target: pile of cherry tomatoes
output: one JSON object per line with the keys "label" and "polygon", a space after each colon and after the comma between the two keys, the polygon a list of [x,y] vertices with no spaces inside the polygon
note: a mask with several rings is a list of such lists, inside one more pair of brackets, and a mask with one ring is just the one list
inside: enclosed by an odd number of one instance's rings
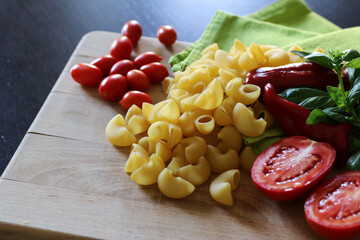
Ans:
{"label": "pile of cherry tomatoes", "polygon": [[[151,97],[145,91],[150,88],[150,84],[162,82],[169,74],[166,66],[161,63],[162,57],[153,52],[146,52],[139,54],[132,62],[130,58],[133,48],[138,42],[142,35],[142,26],[135,20],[126,22],[121,31],[122,36],[113,41],[108,55],[101,56],[90,63],[79,63],[73,66],[71,70],[71,75],[74,80],[82,85],[92,87],[98,87],[98,91],[101,97],[108,101],[118,101],[126,111],[134,104],[141,107],[143,102],[153,103]],[[174,29],[170,25],[166,25],[159,28],[157,32],[157,36],[159,41],[166,46],[172,45],[177,40],[177,35]]]}

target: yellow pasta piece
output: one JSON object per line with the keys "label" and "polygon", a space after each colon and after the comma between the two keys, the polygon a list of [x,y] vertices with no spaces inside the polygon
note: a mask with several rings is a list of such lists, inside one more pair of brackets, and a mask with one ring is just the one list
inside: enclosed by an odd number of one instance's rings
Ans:
{"label": "yellow pasta piece", "polygon": [[185,98],[180,101],[180,112],[183,113],[189,111],[195,110],[199,108],[195,105],[196,98],[197,99],[200,95],[201,94],[197,93],[189,97],[187,97]]}
{"label": "yellow pasta piece", "polygon": [[235,54],[241,53],[241,54],[245,52],[246,52],[247,48],[246,47],[240,40],[236,39],[235,39],[233,44],[229,52],[232,56],[237,55]]}
{"label": "yellow pasta piece", "polygon": [[240,181],[240,171],[237,169],[233,169],[225,172],[216,177],[211,183],[210,188],[210,194],[213,199],[218,202],[224,205],[231,206],[233,205],[233,198],[231,192],[237,188]]}
{"label": "yellow pasta piece", "polygon": [[187,91],[180,89],[174,89],[170,91],[168,98],[172,99],[180,108],[180,102],[184,99],[188,97],[190,97],[190,95]]}
{"label": "yellow pasta piece", "polygon": [[208,134],[201,134],[201,133],[197,131],[193,134],[202,138],[206,141],[208,145],[217,146],[217,145],[219,142],[218,137],[217,137],[219,132],[221,129],[221,127],[217,125],[216,124],[212,132]]}
{"label": "yellow pasta piece", "polygon": [[273,48],[275,49],[271,49],[265,52],[264,54],[268,59],[270,66],[273,67],[284,65],[289,63],[290,62],[290,58],[288,53],[284,50],[279,48]]}
{"label": "yellow pasta piece", "polygon": [[126,128],[131,132],[134,134],[140,134],[146,132],[150,124],[148,122],[145,118],[142,111],[138,106],[134,104],[128,110],[126,114],[125,119]]}
{"label": "yellow pasta piece", "polygon": [[236,150],[234,151],[239,152],[242,147],[242,137],[241,135],[234,126],[226,126],[222,128],[218,134],[218,138],[220,141],[217,147],[222,153],[225,153],[231,149]]}
{"label": "yellow pasta piece", "polygon": [[172,123],[176,123],[178,120],[180,116],[180,110],[177,104],[172,99],[168,99],[163,101],[162,101],[154,105],[153,105],[149,103],[143,103],[142,110],[145,117],[149,123],[153,123],[159,121],[167,121]]}
{"label": "yellow pasta piece", "polygon": [[241,103],[237,103],[234,108],[233,111],[233,121],[236,128],[240,133],[246,136],[253,137],[259,136],[260,135],[265,131],[266,127],[267,124],[265,120],[261,118],[260,119],[256,119],[252,110]]}
{"label": "yellow pasta piece", "polygon": [[223,99],[223,91],[220,83],[217,79],[213,79],[209,84],[206,89],[202,92],[196,100],[195,99],[194,105],[202,109],[209,110],[217,108],[221,103]]}
{"label": "yellow pasta piece", "polygon": [[232,125],[233,123],[232,117],[233,109],[237,102],[235,98],[233,97],[227,97],[214,112],[214,119],[216,123],[217,124],[221,126]]}
{"label": "yellow pasta piece", "polygon": [[170,198],[178,199],[183,198],[189,195],[195,190],[195,186],[189,182],[179,177],[175,177],[172,173],[172,171],[167,168],[166,168],[159,174],[158,179],[158,187],[161,193]]}
{"label": "yellow pasta piece", "polygon": [[259,46],[264,54],[268,51],[274,49],[278,49],[278,47],[273,45],[261,45]]}
{"label": "yellow pasta piece", "polygon": [[212,52],[212,53],[216,52],[219,48],[218,44],[216,43],[212,43],[214,44],[211,44],[203,49],[201,53],[202,56],[208,53],[208,52]]}
{"label": "yellow pasta piece", "polygon": [[252,108],[254,111],[255,117],[258,119],[263,118],[266,122],[266,128],[272,127],[275,121],[274,117],[272,115],[266,107],[266,106],[259,101],[256,101]]}
{"label": "yellow pasta piece", "polygon": [[185,151],[185,147],[180,144],[179,144],[174,147],[171,161],[170,162],[167,167],[169,169],[173,172],[174,175],[176,175],[178,170],[179,169],[189,164],[189,163],[186,159]]}
{"label": "yellow pasta piece", "polygon": [[237,101],[243,103],[244,105],[248,105],[252,104],[257,100],[260,95],[261,91],[261,89],[259,86],[251,84],[241,85],[240,87],[237,94],[234,96]]}
{"label": "yellow pasta piece", "polygon": [[203,115],[199,117],[195,120],[195,125],[198,131],[202,134],[207,134],[211,133],[214,129],[215,125],[215,121],[213,117],[214,116],[208,115]]}
{"label": "yellow pasta piece", "polygon": [[208,70],[211,78],[216,77],[218,75],[219,67],[220,69],[219,62],[216,61],[211,59],[203,59],[202,61],[201,59],[201,64],[202,64],[207,67]]}
{"label": "yellow pasta piece", "polygon": [[222,153],[219,148],[209,145],[207,147],[207,151],[205,155],[205,157],[208,161],[210,165],[212,172],[219,174],[231,169],[236,169],[239,167],[240,163],[239,157],[237,152],[235,150],[231,149],[226,152],[227,153]]}
{"label": "yellow pasta piece", "polygon": [[162,158],[154,154],[150,156],[149,162],[145,165],[143,165],[137,169],[130,175],[130,179],[136,183],[140,185],[151,185],[157,183],[157,182],[159,175],[165,167],[165,166],[164,162]]}
{"label": "yellow pasta piece", "polygon": [[266,59],[261,49],[257,44],[253,43],[249,46],[249,47],[246,52],[239,57],[238,64],[238,70],[240,70],[240,72],[238,73],[245,75],[247,72],[257,68],[261,66],[265,63]]}
{"label": "yellow pasta piece", "polygon": [[202,156],[198,160],[196,164],[189,164],[183,167],[179,168],[176,174],[177,175],[183,179],[184,179],[196,186],[198,186],[205,183],[209,178],[211,174],[211,171],[210,166],[207,160]]}
{"label": "yellow pasta piece", "polygon": [[181,128],[182,132],[183,135],[187,137],[189,136],[193,136],[194,134],[197,130],[194,122],[192,118],[189,113],[190,112],[184,112],[180,117],[178,122],[177,125]]}
{"label": "yellow pasta piece", "polygon": [[182,79],[182,77],[187,75],[187,73],[179,71],[175,71],[177,72],[174,72],[174,82],[177,83],[178,82],[181,77]]}
{"label": "yellow pasta piece", "polygon": [[125,127],[125,123],[123,118],[122,115],[118,114],[112,118],[108,123],[106,127],[105,132],[106,136],[110,143],[111,143],[116,146],[130,146],[137,141],[134,135]]}
{"label": "yellow pasta piece", "polygon": [[242,54],[239,52],[234,55],[232,55],[228,52],[220,49],[216,51],[214,56],[214,60],[218,62],[220,68],[236,68],[239,57]]}
{"label": "yellow pasta piece", "polygon": [[251,170],[254,162],[258,156],[259,155],[255,154],[250,146],[246,146],[241,152],[239,156],[240,161],[240,165],[243,169],[249,173],[251,173]]}
{"label": "yellow pasta piece", "polygon": [[137,144],[133,144],[132,147],[129,157],[125,165],[125,172],[130,173],[131,173],[142,166],[148,163],[149,161],[149,156],[147,151],[141,145]]}
{"label": "yellow pasta piece", "polygon": [[225,88],[228,82],[235,78],[236,76],[231,70],[223,68],[220,68],[219,73],[219,78],[218,78],[221,85],[223,89],[224,91],[225,89]]}
{"label": "yellow pasta piece", "polygon": [[180,143],[184,148],[186,159],[189,163],[193,164],[197,163],[197,162],[200,157],[205,155],[207,147],[206,146],[206,142],[203,138],[196,136],[192,136],[194,137],[190,137],[182,139]]}
{"label": "yellow pasta piece", "polygon": [[152,124],[151,124],[148,130],[148,136],[156,140],[161,140],[165,141],[170,148],[174,147],[177,143],[179,143],[182,137],[182,132],[180,127],[174,124],[164,121],[159,121]]}
{"label": "yellow pasta piece", "polygon": [[303,50],[299,45],[295,45],[289,49],[288,52],[290,63],[304,62],[305,60],[296,54],[295,54],[290,51],[303,51]]}
{"label": "yellow pasta piece", "polygon": [[175,83],[175,79],[171,77],[166,77],[163,81],[162,85],[163,87],[164,92],[167,94],[169,94],[169,93],[173,86],[173,85],[177,84]]}
{"label": "yellow pasta piece", "polygon": [[238,93],[240,88],[243,84],[243,80],[241,78],[237,77],[231,80],[226,84],[225,91],[227,96],[234,97],[236,100],[236,96]]}
{"label": "yellow pasta piece", "polygon": [[177,87],[186,91],[190,93],[199,93],[199,88],[201,91],[201,88],[205,89],[208,84],[210,83],[211,79],[209,69],[208,71],[207,66],[203,65],[202,64],[203,68],[198,68],[188,75],[184,76],[180,78],[177,84]]}
{"label": "yellow pasta piece", "polygon": [[157,155],[161,157],[164,161],[165,162],[169,160],[171,156],[171,150],[167,144],[163,141],[150,138],[147,136],[146,136],[139,139],[138,144],[140,145],[147,151],[148,155],[156,154]]}

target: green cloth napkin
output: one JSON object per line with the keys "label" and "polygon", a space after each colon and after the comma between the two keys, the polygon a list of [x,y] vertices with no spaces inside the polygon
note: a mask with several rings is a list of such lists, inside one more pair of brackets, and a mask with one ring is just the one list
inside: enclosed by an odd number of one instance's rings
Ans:
{"label": "green cloth napkin", "polygon": [[260,45],[266,44],[275,45],[285,49],[289,48],[295,44],[299,44],[304,50],[309,51],[313,50],[318,47],[322,47],[324,50],[333,49],[343,50],[349,48],[359,48],[360,42],[357,40],[360,34],[360,27],[357,27],[343,30],[337,26],[314,12],[301,0],[280,0],[253,14],[244,17],[238,16],[222,11],[217,12],[205,30],[201,37],[189,47],[183,51],[170,58],[169,62],[174,72],[179,70],[183,71],[188,65],[200,58],[201,52],[204,48],[211,44],[216,42],[222,50],[229,51],[235,39],[239,39],[247,46],[254,42]]}

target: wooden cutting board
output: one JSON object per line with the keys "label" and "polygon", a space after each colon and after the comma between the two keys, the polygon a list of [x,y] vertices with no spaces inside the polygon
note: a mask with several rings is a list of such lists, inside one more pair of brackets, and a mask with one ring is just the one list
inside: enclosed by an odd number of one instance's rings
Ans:
{"label": "wooden cutting board", "polygon": [[[303,212],[304,199],[291,203],[278,203],[265,198],[255,188],[248,173],[242,170],[239,188],[233,193],[235,200],[233,207],[227,207],[217,204],[209,195],[209,183],[199,187],[189,197],[179,200],[170,199],[161,195],[156,185],[147,187],[136,185],[123,170],[130,149],[115,147],[105,138],[105,127],[109,120],[118,113],[125,114],[119,104],[106,102],[99,96],[96,89],[83,87],[72,80],[69,71],[74,64],[82,62],[90,62],[97,57],[108,54],[111,42],[118,37],[118,33],[97,31],[87,34],[82,38],[40,111],[24,138],[0,180],[0,239],[86,239],[90,238],[103,239],[300,239],[319,239],[306,224]],[[162,62],[167,64],[169,57],[189,46],[189,43],[178,42],[168,49],[160,44],[157,39],[143,37],[133,52],[133,57],[145,51],[153,51],[164,57]],[[150,94],[155,102],[165,99],[161,85],[151,86]]]}

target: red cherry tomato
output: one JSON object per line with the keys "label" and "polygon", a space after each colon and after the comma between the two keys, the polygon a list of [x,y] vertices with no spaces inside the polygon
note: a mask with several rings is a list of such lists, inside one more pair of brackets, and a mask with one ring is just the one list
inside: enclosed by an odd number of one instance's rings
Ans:
{"label": "red cherry tomato", "polygon": [[329,144],[325,143],[316,142],[302,136],[295,136],[282,139],[272,145],[259,155],[252,168],[251,176],[254,183],[258,190],[271,199],[278,201],[292,201],[306,194],[326,177],[334,163],[335,159],[335,150]]}
{"label": "red cherry tomato", "polygon": [[158,62],[154,62],[142,66],[140,69],[140,70],[146,74],[149,79],[150,83],[158,83],[163,81],[165,77],[166,77],[170,74],[169,73],[166,67],[166,66]]}
{"label": "red cherry tomato", "polygon": [[141,67],[141,66],[154,62],[160,62],[163,58],[155,53],[153,52],[145,52],[137,56],[134,60],[134,64],[135,68],[140,69]]}
{"label": "red cherry tomato", "polygon": [[98,67],[102,72],[103,73],[103,77],[105,77],[109,75],[111,67],[118,61],[113,57],[110,55],[104,55],[106,56],[102,56],[92,61],[91,64]]}
{"label": "red cherry tomato", "polygon": [[129,38],[125,36],[122,36],[115,40],[114,40],[110,48],[110,53],[115,59],[119,60],[128,59],[131,55],[133,47],[132,43]]}
{"label": "red cherry tomato", "polygon": [[98,90],[102,98],[108,101],[116,101],[122,98],[126,91],[127,87],[127,81],[125,77],[119,74],[115,74],[109,76],[102,80],[102,82],[101,82]]}
{"label": "red cherry tomato", "polygon": [[150,87],[150,83],[148,78],[146,74],[139,70],[138,70],[134,69],[136,70],[131,70],[127,73],[126,77],[129,88],[135,90],[144,91],[146,90]]}
{"label": "red cherry tomato", "polygon": [[307,199],[304,206],[306,219],[313,230],[323,237],[329,239],[348,239],[360,235],[360,200],[359,196],[360,192],[360,171],[351,171],[342,173],[334,177],[320,185],[313,191]]}
{"label": "red cherry tomato", "polygon": [[126,75],[130,70],[134,69],[134,63],[131,61],[127,59],[126,59],[118,61],[114,64],[110,71],[110,75],[115,74],[120,74],[124,76],[126,76]]}
{"label": "red cherry tomato", "polygon": [[133,45],[136,45],[137,43],[140,39],[142,35],[142,28],[138,21],[134,20],[131,20],[124,24],[121,31],[122,35],[127,36],[131,41]]}
{"label": "red cherry tomato", "polygon": [[133,105],[135,104],[136,105],[140,108],[142,108],[142,104],[145,102],[150,103],[152,103],[152,101],[151,97],[147,94],[143,92],[134,90],[132,91],[130,91],[125,94],[120,102],[119,102],[126,111]]}
{"label": "red cherry tomato", "polygon": [[71,68],[71,75],[74,80],[80,84],[86,86],[98,86],[101,81],[102,81],[102,77],[103,75],[101,70],[97,67],[91,64],[84,63],[80,63],[75,65]]}
{"label": "red cherry tomato", "polygon": [[159,41],[166,46],[170,46],[171,45],[175,42],[177,38],[177,34],[175,30],[169,25],[163,25],[165,26],[161,26],[157,31],[157,36]]}

